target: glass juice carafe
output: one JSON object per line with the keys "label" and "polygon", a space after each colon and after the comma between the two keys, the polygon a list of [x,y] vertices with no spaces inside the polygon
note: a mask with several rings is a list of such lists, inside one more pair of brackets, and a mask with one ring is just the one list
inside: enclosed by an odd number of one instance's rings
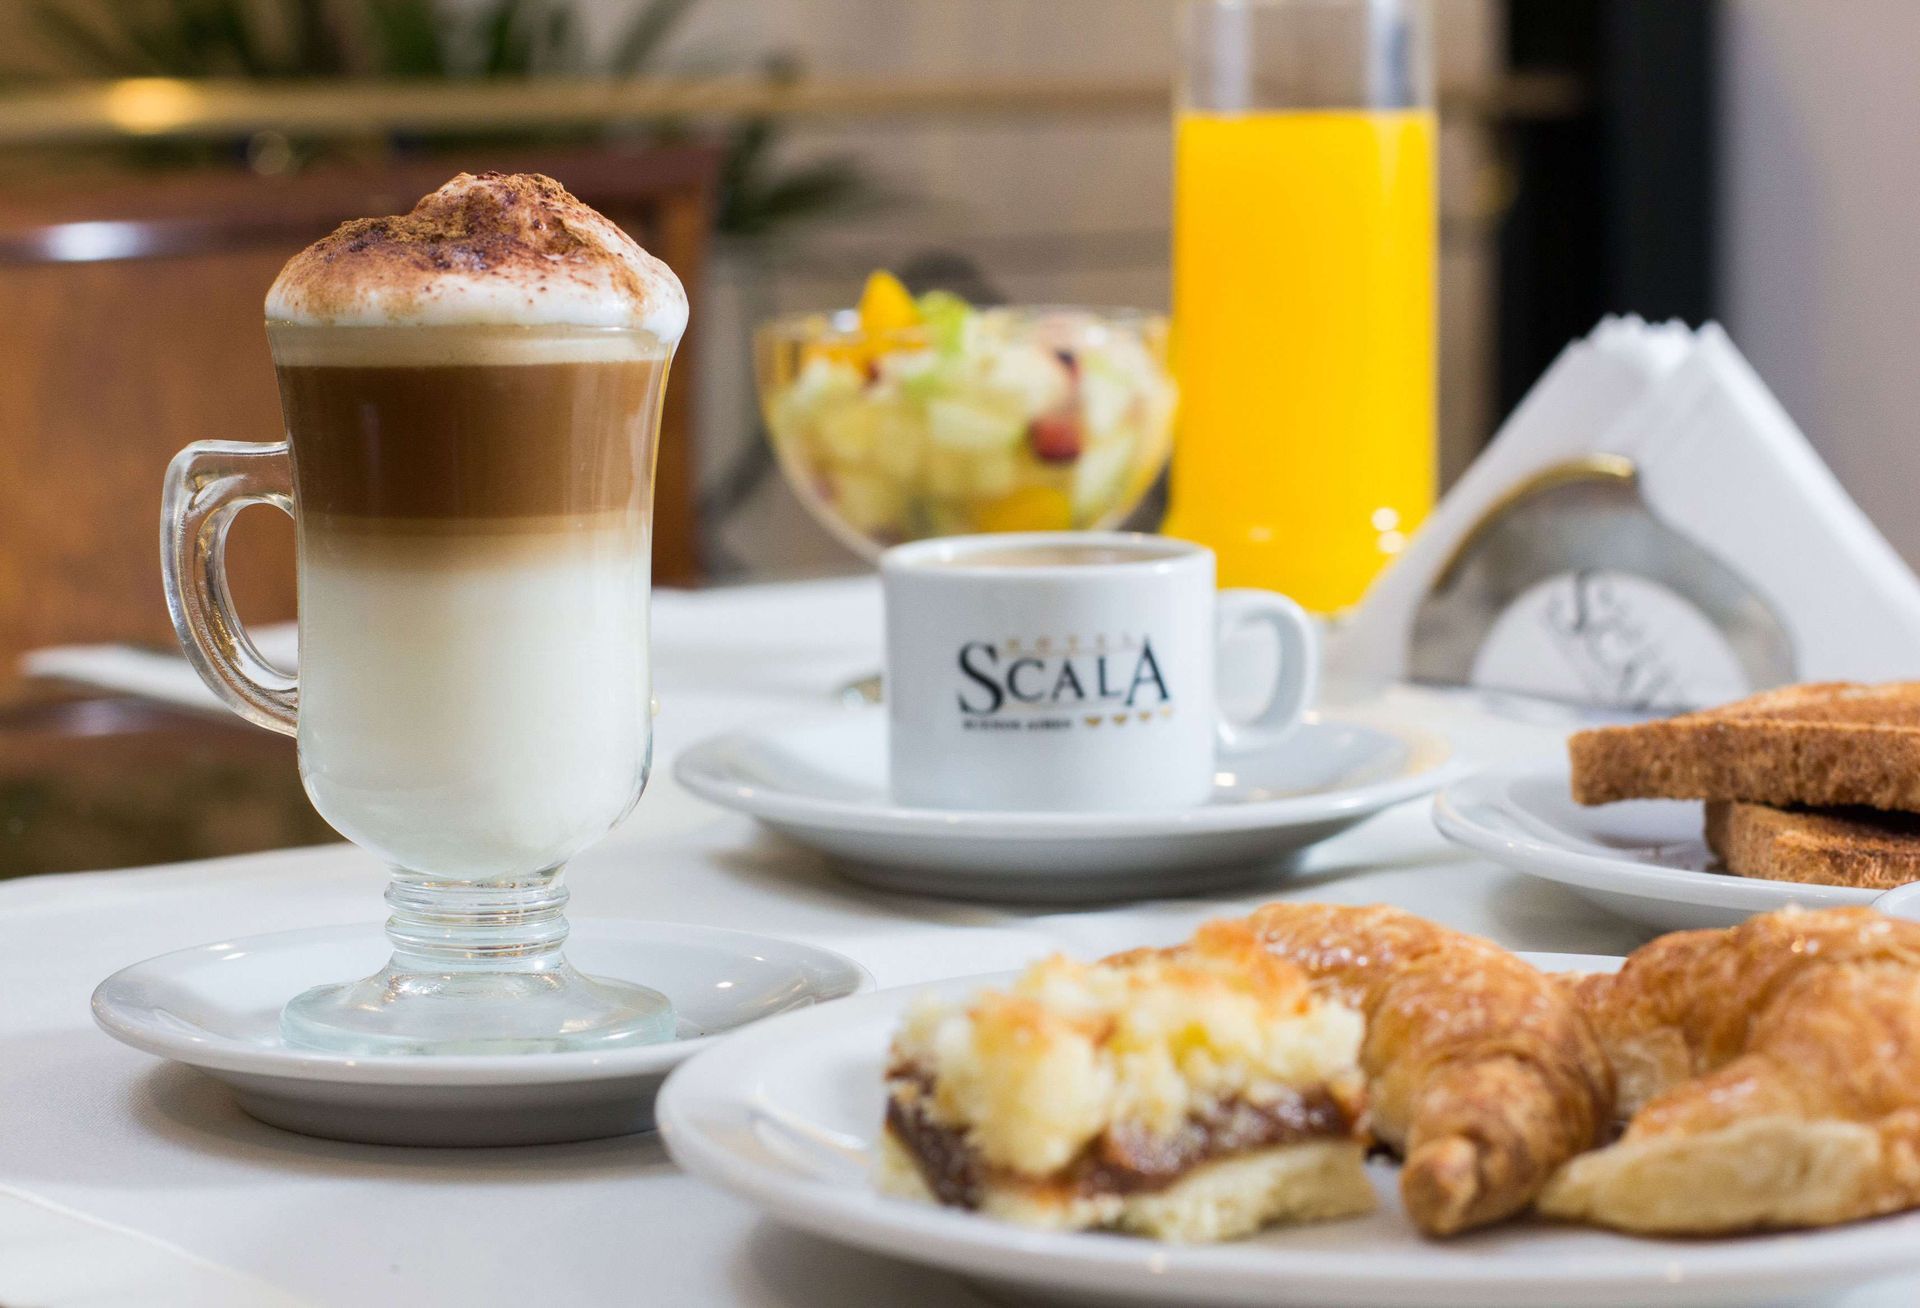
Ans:
{"label": "glass juice carafe", "polygon": [[1423,14],[1416,0],[1189,0],[1182,12],[1184,55],[1175,129],[1174,332],[1181,405],[1167,533],[1206,543],[1218,553],[1220,585],[1277,588],[1315,611],[1334,612],[1355,602],[1430,509],[1435,485],[1436,130]]}

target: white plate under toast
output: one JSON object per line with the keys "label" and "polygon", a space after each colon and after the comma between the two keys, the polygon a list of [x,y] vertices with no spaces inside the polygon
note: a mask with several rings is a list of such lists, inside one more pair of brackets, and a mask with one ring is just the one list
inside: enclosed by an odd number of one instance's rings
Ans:
{"label": "white plate under toast", "polygon": [[1571,798],[1570,775],[1564,766],[1494,768],[1447,785],[1434,801],[1434,823],[1445,837],[1522,873],[1563,884],[1590,901],[1625,918],[1662,930],[1731,926],[1755,914],[1789,906],[1827,907],[1872,904],[1878,891],[1743,878],[1720,870],[1703,837],[1703,805],[1693,801],[1631,801],[1595,807],[1580,806]]}
{"label": "white plate under toast", "polygon": [[[1827,1292],[1920,1264],[1920,1213],[1812,1232],[1712,1240],[1657,1240],[1523,1220],[1443,1242],[1421,1238],[1400,1207],[1391,1163],[1369,1164],[1382,1205],[1367,1217],[1278,1229],[1229,1245],[1178,1246],[1118,1235],[1034,1231],[975,1214],[883,1195],[871,1182],[872,1148],[882,1119],[885,1052],[904,1007],[926,993],[957,997],[1008,977],[971,978],[879,992],[756,1024],[688,1062],[670,1078],[657,1105],[660,1126],[673,1158],[688,1171],[758,1206],[776,1221],[849,1245],[949,1270],[982,1281],[1070,1303],[1297,1308],[1577,1308],[1588,1305],[1739,1305],[1775,1303],[1815,1289]],[[1548,970],[1613,970],[1620,960],[1573,955],[1526,955]]]}

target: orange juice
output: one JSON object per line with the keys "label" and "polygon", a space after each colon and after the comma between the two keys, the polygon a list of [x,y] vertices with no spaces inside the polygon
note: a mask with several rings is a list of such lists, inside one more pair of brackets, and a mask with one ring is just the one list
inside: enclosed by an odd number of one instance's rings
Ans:
{"label": "orange juice", "polygon": [[1221,585],[1275,588],[1320,612],[1353,604],[1430,508],[1435,486],[1435,120],[1430,109],[1180,112],[1175,132],[1174,331],[1181,408],[1167,533],[1203,542],[1218,552]]}

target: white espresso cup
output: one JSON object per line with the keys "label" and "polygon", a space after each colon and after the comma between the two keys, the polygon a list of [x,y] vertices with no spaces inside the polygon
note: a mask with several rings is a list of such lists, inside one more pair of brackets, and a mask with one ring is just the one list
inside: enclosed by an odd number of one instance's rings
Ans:
{"label": "white espresso cup", "polygon": [[[885,675],[893,798],[906,806],[1005,811],[1138,811],[1189,808],[1209,800],[1218,756],[1271,747],[1293,731],[1316,692],[1320,659],[1316,628],[1296,603],[1272,591],[1215,589],[1215,557],[1205,547],[1171,538],[1125,533],[1053,532],[942,538],[895,547],[881,558],[888,642]],[[1257,623],[1278,637],[1280,661],[1263,709],[1246,720],[1228,721],[1216,703],[1216,650],[1225,635]]]}

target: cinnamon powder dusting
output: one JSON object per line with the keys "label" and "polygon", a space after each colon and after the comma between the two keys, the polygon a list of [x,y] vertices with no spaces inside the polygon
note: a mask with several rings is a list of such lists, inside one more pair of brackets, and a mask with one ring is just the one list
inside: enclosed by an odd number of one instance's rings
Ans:
{"label": "cinnamon powder dusting", "polygon": [[600,214],[546,175],[487,173],[460,174],[402,215],[351,220],[295,257],[284,267],[268,298],[268,317],[319,323],[512,322],[669,327],[674,338],[685,324],[685,295],[671,271]]}

